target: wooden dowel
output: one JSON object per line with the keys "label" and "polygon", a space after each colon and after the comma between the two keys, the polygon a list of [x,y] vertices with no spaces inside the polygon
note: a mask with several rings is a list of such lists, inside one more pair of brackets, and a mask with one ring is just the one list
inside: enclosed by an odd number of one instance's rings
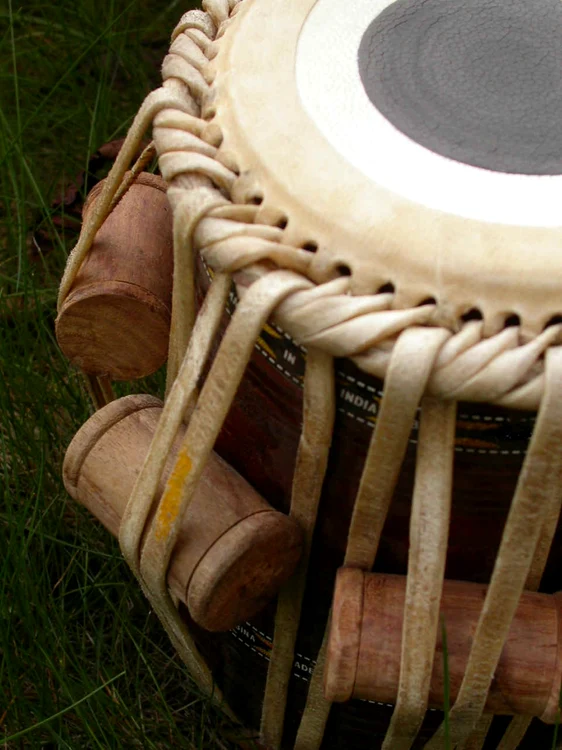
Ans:
{"label": "wooden dowel", "polygon": [[[168,574],[168,582],[173,593],[186,603],[193,620],[210,631],[228,630],[251,617],[269,601],[293,572],[301,555],[302,537],[300,527],[289,517],[272,509],[245,480],[216,455],[212,454],[198,486],[192,503],[183,521],[180,538],[173,553]],[[163,404],[153,396],[135,395],[117,400],[95,413],[79,431],[68,448],[63,467],[64,482],[69,494],[93,513],[114,536],[118,536],[121,518],[149,447]],[[181,428],[169,457],[158,491],[159,498],[171,469],[184,432]]]}
{"label": "wooden dowel", "polygon": [[[388,703],[396,703],[399,674],[406,577],[367,573],[355,568],[341,568],[337,575],[332,615],[332,621],[325,674],[325,695],[331,701],[345,701],[352,697]],[[555,723],[562,679],[562,654],[561,650],[562,596],[524,592],[515,615],[488,697],[485,711],[496,714],[524,714],[539,717],[547,723]],[[450,694],[454,702],[463,677],[477,623],[485,599],[486,585],[445,580],[441,605],[447,636]],[[444,678],[441,628],[437,637],[429,699],[430,708],[443,708]]]}
{"label": "wooden dowel", "polygon": [[[132,379],[149,375],[166,361],[170,325],[173,260],[172,212],[166,196],[166,182],[156,175],[141,173],[98,231],[91,248],[57,317],[56,333],[59,346],[67,358],[86,373],[107,376],[116,380]],[[84,220],[94,208],[103,184],[99,182],[89,195],[83,212]]]}

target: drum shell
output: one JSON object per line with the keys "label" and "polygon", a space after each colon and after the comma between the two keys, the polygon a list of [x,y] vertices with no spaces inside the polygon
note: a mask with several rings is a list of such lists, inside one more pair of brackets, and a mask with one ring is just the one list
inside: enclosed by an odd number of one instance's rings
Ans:
{"label": "drum shell", "polygon": [[[489,582],[504,526],[536,415],[497,408],[488,405],[460,403],[458,409],[452,515],[445,577],[478,583]],[[348,360],[335,360],[337,411],[329,462],[319,512],[289,694],[284,748],[290,749],[306,697],[307,683],[322,638],[332,597],[336,571],[343,564],[348,527],[374,420],[364,405],[352,410],[351,387],[359,382],[369,389],[364,400],[377,407],[384,384],[363,373]],[[297,350],[278,332],[279,350],[272,355],[272,338],[263,331],[216,444],[216,450],[277,508],[289,509],[293,474],[302,420],[302,370],[286,366]],[[259,616],[222,639],[222,649],[208,652],[216,676],[235,708],[250,727],[258,727],[266,669],[262,653],[270,651],[275,607],[271,606]],[[416,454],[416,435],[413,431],[372,570],[405,576],[407,569],[409,523]],[[333,707],[322,748],[328,750],[344,747],[356,750],[381,747],[393,706],[355,700]],[[559,570],[562,556],[558,529],[541,589],[551,594],[560,588]],[[535,720],[522,748],[536,748],[538,743],[552,744],[552,729]],[[429,711],[415,748],[422,748],[442,719],[440,711]],[[508,719],[498,716],[489,735],[485,750],[495,748]],[[208,286],[208,274],[201,264],[198,279],[201,298]],[[224,317],[225,328],[232,313],[232,306]]]}

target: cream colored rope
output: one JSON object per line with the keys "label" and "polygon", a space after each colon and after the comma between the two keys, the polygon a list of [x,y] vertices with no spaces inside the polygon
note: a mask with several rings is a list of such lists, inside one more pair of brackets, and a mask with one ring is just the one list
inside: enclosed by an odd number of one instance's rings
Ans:
{"label": "cream colored rope", "polygon": [[114,164],[95,203],[92,207],[83,226],[78,243],[69,255],[63,277],[60,284],[58,300],[59,311],[93,242],[95,236],[110,212],[113,201],[123,181],[124,176],[140,145],[145,133],[156,113],[162,109],[172,107],[182,111],[187,108],[183,98],[162,88],[148,95],[137,114]]}
{"label": "cream colored rope", "polygon": [[106,376],[97,376],[86,373],[82,374],[89,394],[95,409],[99,410],[114,400],[115,397],[111,383],[111,379]]}
{"label": "cream colored rope", "polygon": [[396,705],[382,750],[410,750],[423,721],[427,708],[434,659],[446,558],[452,491],[454,444],[456,425],[456,403],[437,400],[432,397],[422,399],[415,478],[410,525],[410,546],[403,622],[400,673]]}
{"label": "cream colored rope", "polygon": [[[498,746],[497,750],[516,750],[522,742],[531,723],[532,717],[523,715],[513,717],[505,733]],[[480,750],[480,746],[474,749],[476,750]]]}
{"label": "cream colored rope", "polygon": [[181,519],[189,506],[195,488],[252,353],[256,340],[273,309],[283,297],[302,286],[303,281],[299,276],[287,271],[276,271],[252,287],[238,305],[223,338],[203,387],[189,423],[171,474],[157,508],[152,525],[147,533],[142,552],[140,569],[142,577],[151,591],[151,599],[165,603],[168,599],[168,591],[165,577],[171,553],[180,530]]}
{"label": "cream colored rope", "polygon": [[152,442],[124,513],[120,528],[120,544],[124,557],[134,572],[140,575],[140,543],[166,462],[179,428],[195,402],[197,391],[197,384],[202,374],[216,336],[231,285],[231,277],[226,274],[217,274],[210,287],[196,322],[180,371],[166,400]]}
{"label": "cream colored rope", "polygon": [[119,186],[114,195],[109,207],[108,212],[112,212],[136,180],[139,174],[153,161],[156,156],[156,150],[153,142],[150,142],[143,150],[131,168],[125,174]]}
{"label": "cream colored rope", "polygon": [[[557,496],[554,492],[552,505],[543,525],[535,553],[534,559],[525,586],[526,590],[537,591],[547,563],[548,556],[559,521],[562,502],[562,491]],[[513,717],[498,746],[497,750],[516,750],[522,742],[531,723],[533,717],[522,715]],[[464,750],[482,750],[493,716],[485,714],[463,749]]]}
{"label": "cream colored rope", "polygon": [[[143,529],[167,451],[176,433],[186,409],[194,397],[198,377],[206,360],[226,298],[228,277],[219,277],[211,288],[212,299],[199,319],[184,361],[185,369],[177,379],[167,400],[148,456],[127,506],[120,533],[120,541],[126,558],[141,582],[144,592],[166,629],[172,641],[198,683],[209,694],[220,695],[214,687],[210,671],[198,651],[192,637],[178,613],[169,593],[166,578],[171,552],[177,540],[180,524],[241,378],[258,336],[273,307],[287,294],[301,287],[303,279],[290,272],[280,271],[255,284],[238,306],[223,339],[202,390],[201,397],[191,417],[173,469],[157,507],[153,522],[145,535]],[[144,545],[138,562],[141,541],[145,536]]]}
{"label": "cream colored rope", "polygon": [[422,328],[406,329],[399,337],[393,350],[379,412],[369,447],[355,502],[348,538],[344,564],[369,571],[373,566],[387,512],[403,460],[418,407],[425,389],[437,352],[449,334],[442,329]]}
{"label": "cream colored rope", "polygon": [[[275,314],[276,322],[299,343],[323,349],[335,357],[348,357],[367,373],[386,379],[393,346],[399,332],[413,326],[431,324],[435,311],[434,304],[403,310],[392,310],[393,295],[387,294],[352,296],[346,294],[350,281],[345,278],[319,285],[310,284],[310,288],[287,300]],[[545,351],[561,339],[562,325],[552,325],[530,342],[521,343],[519,327],[508,328],[489,338],[483,338],[483,324],[477,321],[466,324],[443,348],[443,361],[436,364],[428,385],[428,393],[442,399],[487,402],[513,408],[533,409],[538,406],[544,382],[542,362]],[[239,269],[244,266],[244,246],[238,233],[232,240],[218,243],[198,247],[204,259],[217,269],[227,270]],[[251,256],[247,256],[246,273],[251,276],[254,257],[264,258],[268,241],[254,236]],[[204,239],[203,230],[198,229],[195,236],[199,242]],[[295,264],[301,264],[301,255],[294,257]]]}
{"label": "cream colored rope", "polygon": [[[492,576],[474,638],[465,673],[456,702],[451,711],[450,720],[453,746],[463,743],[474,728],[482,713],[490,685],[520,597],[532,567],[534,557],[544,531],[547,520],[554,516],[553,508],[560,507],[560,494],[562,490],[562,398],[562,348],[556,347],[546,353],[544,393],[530,445],[523,466],[506,524]],[[428,750],[441,749],[443,742],[443,726],[427,745]]]}
{"label": "cream colored rope", "polygon": [[210,288],[199,316],[179,374],[165,403],[148,453],[127,505],[121,522],[119,540],[124,557],[142,586],[143,591],[154,607],[180,656],[203,691],[221,700],[220,694],[213,686],[212,676],[188,630],[178,616],[173,606],[163,607],[152,599],[152,594],[143,577],[140,564],[140,551],[146,525],[164,467],[179,427],[195,399],[197,384],[209,355],[220,321],[231,283],[230,276],[223,274],[216,276]]}
{"label": "cream colored rope", "polygon": [[192,191],[183,192],[176,198],[173,192],[169,197],[174,209],[174,270],[172,296],[172,311],[167,364],[167,394],[173,386],[186,350],[195,320],[195,306],[194,270],[195,259],[192,244],[192,230],[200,216],[212,206],[219,204],[222,199],[208,189],[209,179],[196,175],[184,177],[185,182],[189,182],[194,187]]}
{"label": "cream colored rope", "polygon": [[[371,570],[394,489],[402,463],[417,409],[425,389],[436,357],[448,334],[440,329],[411,328],[401,334],[393,350],[380,409],[355,503],[344,564]],[[419,720],[419,707],[408,706],[402,690],[397,718],[391,722],[384,746],[390,748],[401,741],[399,722],[405,720],[405,747],[409,747],[408,739]],[[427,653],[416,648],[412,665],[414,673],[421,671],[425,677],[423,661],[428,659]],[[410,664],[401,659],[401,687],[411,679]],[[410,579],[410,599],[416,596]],[[427,703],[427,694],[419,696],[422,704]],[[433,586],[440,590],[442,575]],[[405,623],[405,635],[410,646],[408,627]],[[430,649],[433,655],[435,639],[434,634]],[[405,614],[404,623],[408,622],[409,614]],[[414,572],[414,586],[418,581]]]}
{"label": "cream colored rope", "polygon": [[[553,484],[551,500],[540,534],[531,568],[525,585],[525,589],[534,591],[538,590],[547,562],[549,553],[560,518],[562,503],[562,492],[559,485]],[[498,750],[515,750],[522,741],[532,721],[532,717],[522,716],[515,716],[511,722],[498,746]],[[562,367],[558,362],[562,357],[559,347],[548,352],[548,357],[551,362],[551,367],[558,368]],[[474,749],[480,750],[480,747]],[[555,477],[552,481],[556,481]]]}
{"label": "cream colored rope", "polygon": [[470,735],[465,743],[460,745],[460,750],[481,750],[486,740],[488,732],[492,723],[494,716],[493,714],[484,713],[477,723],[475,728]]}
{"label": "cream colored rope", "polygon": [[328,618],[323,640],[310,681],[305,707],[298,730],[293,750],[318,750],[321,746],[330,712],[331,704],[324,696],[324,671],[329,634],[330,622]]}
{"label": "cream colored rope", "polygon": [[297,456],[293,484],[290,515],[299,523],[304,533],[304,551],[297,572],[282,589],[279,595],[275,623],[273,646],[268,671],[261,720],[261,739],[272,750],[278,750],[281,744],[288,688],[293,666],[295,646],[306,582],[313,536],[331,442],[335,410],[334,368],[332,357],[311,348],[307,354],[303,401],[303,426]]}
{"label": "cream colored rope", "polygon": [[[431,367],[440,347],[450,334],[440,329],[412,328],[402,333],[394,349],[380,410],[369,448],[354,507],[344,563],[370,570],[373,565],[382,529],[409,438],[418,405],[431,371]],[[327,630],[311,681],[307,702],[300,726],[295,747],[299,750],[318,750],[321,744],[330,707],[322,694],[323,668],[327,638]]]}

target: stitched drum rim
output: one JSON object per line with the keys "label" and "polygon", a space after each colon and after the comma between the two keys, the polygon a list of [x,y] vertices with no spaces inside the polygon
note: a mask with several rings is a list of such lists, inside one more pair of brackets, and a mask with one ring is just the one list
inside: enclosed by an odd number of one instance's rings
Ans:
{"label": "stitched drum rim", "polygon": [[[398,336],[410,327],[439,327],[445,336],[428,385],[428,393],[443,399],[491,403],[512,408],[537,410],[544,390],[544,352],[561,341],[562,317],[559,312],[559,268],[538,272],[540,254],[534,244],[534,273],[506,266],[511,274],[501,274],[497,267],[512,247],[498,240],[505,227],[456,219],[433,211],[418,211],[408,231],[404,219],[412,215],[413,204],[403,203],[407,210],[395,226],[397,239],[408,240],[414,228],[431,225],[433,235],[442,240],[459,239],[458,253],[472,244],[481,252],[486,231],[491,241],[485,266],[476,273],[464,257],[466,279],[462,280],[457,269],[447,280],[449,297],[439,297],[423,275],[423,262],[398,263],[388,246],[375,263],[353,266],[354,275],[340,275],[342,254],[330,257],[311,234],[313,217],[324,234],[329,219],[281,194],[273,181],[259,183],[257,148],[264,137],[263,118],[251,122],[256,141],[238,126],[240,106],[227,111],[232,95],[225,90],[239,79],[232,53],[254,13],[272,7],[272,0],[205,0],[210,14],[197,10],[186,13],[173,33],[170,51],[162,66],[164,85],[148,96],[140,109],[113,171],[69,258],[59,292],[60,308],[100,226],[131,181],[120,182],[150,121],[153,125],[153,135],[174,216],[175,269],[168,381],[172,385],[182,359],[194,319],[193,251],[197,251],[214,272],[231,275],[241,296],[262,276],[274,277],[276,267],[292,277],[293,292],[272,311],[275,322],[301,346],[319,348],[334,357],[348,357],[364,371],[384,380]],[[561,229],[506,228],[522,247],[524,237],[558,243]],[[284,6],[283,24],[293,23],[299,2],[291,0]],[[340,234],[350,248],[350,237],[365,249],[365,237]],[[526,280],[526,300],[519,300],[521,278]],[[271,26],[265,16],[258,38]],[[256,78],[247,75],[246,87],[252,89]],[[245,137],[236,152],[236,133]],[[261,61],[271,67],[271,54]],[[375,277],[385,263],[385,276]],[[467,239],[470,226],[476,234]],[[534,283],[542,276],[547,284]],[[309,131],[315,130],[304,118]]]}
{"label": "stitched drum rim", "polygon": [[323,137],[300,102],[295,79],[295,59],[300,30],[316,0],[287,0],[280,12],[277,0],[244,0],[219,42],[211,68],[214,77],[207,111],[224,136],[220,150],[236,162],[241,176],[232,188],[235,202],[252,194],[260,197],[263,209],[273,208],[289,217],[282,241],[300,248],[313,242],[318,247],[305,274],[317,284],[335,277],[341,267],[351,269],[351,294],[372,294],[391,283],[395,290],[394,308],[412,307],[430,298],[438,302],[434,322],[455,329],[467,312],[477,310],[483,314],[485,335],[497,333],[509,318],[519,317],[524,340],[538,334],[562,309],[562,268],[560,262],[562,227],[532,227],[497,224],[454,216],[417,204],[373,183],[344,159]]}

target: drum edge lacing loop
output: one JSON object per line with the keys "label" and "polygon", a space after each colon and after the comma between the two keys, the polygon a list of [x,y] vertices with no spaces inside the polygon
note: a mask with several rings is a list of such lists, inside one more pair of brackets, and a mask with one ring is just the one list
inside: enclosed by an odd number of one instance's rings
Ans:
{"label": "drum edge lacing loop", "polygon": [[[446,360],[450,352],[458,350],[457,361],[436,367],[428,385],[429,393],[440,398],[491,403],[512,408],[537,409],[543,384],[542,359],[546,348],[560,339],[562,326],[552,325],[530,342],[523,341],[522,326],[511,326],[488,336],[484,320],[452,320],[434,299],[417,307],[395,309],[396,290],[371,295],[351,296],[352,279],[347,275],[319,285],[311,281],[311,293],[301,292],[275,312],[275,320],[297,343],[322,349],[334,357],[349,357],[363,370],[380,378],[385,377],[390,351],[399,332],[413,325],[445,326],[454,336],[440,359]],[[250,174],[237,175],[222,163],[220,145],[213,156],[201,156],[205,129],[212,117],[200,120],[196,128],[190,123],[180,124],[171,109],[158,115],[154,135],[160,156],[160,166],[170,185],[169,193],[178,222],[187,221],[193,245],[213,270],[232,273],[244,270],[244,281],[237,285],[239,295],[243,294],[253,275],[262,273],[252,268],[253,264],[268,260],[279,266],[307,276],[314,253],[312,240],[300,248],[283,242],[284,229],[279,226],[279,212],[262,204],[263,193]],[[188,196],[182,212],[175,208],[180,195],[186,191],[181,182],[191,173],[207,176],[210,189],[226,200],[226,204],[211,208],[194,222]],[[201,147],[186,142],[185,151],[178,151],[178,126],[197,138]],[[211,87],[198,104],[203,108],[213,96]],[[469,352],[463,349],[465,343],[475,332]],[[183,340],[170,350],[186,351]],[[188,27],[185,20],[181,25],[185,32]],[[233,199],[244,203],[229,203]],[[388,281],[382,288],[389,289]]]}

